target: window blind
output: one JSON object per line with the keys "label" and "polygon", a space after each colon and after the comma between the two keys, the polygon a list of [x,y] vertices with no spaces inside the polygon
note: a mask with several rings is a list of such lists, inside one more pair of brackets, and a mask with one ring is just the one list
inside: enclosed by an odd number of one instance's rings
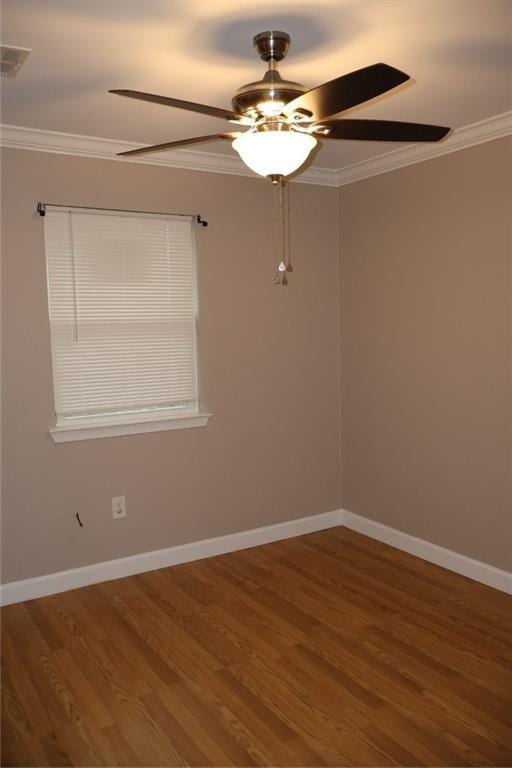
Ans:
{"label": "window blind", "polygon": [[197,410],[196,315],[195,251],[192,218],[65,208],[46,206],[45,237],[55,402],[57,424],[71,420],[177,409]]}

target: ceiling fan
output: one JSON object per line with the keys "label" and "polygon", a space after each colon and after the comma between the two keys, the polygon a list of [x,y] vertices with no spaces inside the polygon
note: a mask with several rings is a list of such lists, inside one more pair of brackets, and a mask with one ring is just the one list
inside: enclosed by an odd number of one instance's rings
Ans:
{"label": "ceiling fan", "polygon": [[334,139],[409,142],[434,142],[443,139],[450,130],[446,127],[425,124],[379,120],[351,119],[332,119],[338,114],[374,98],[400,85],[410,79],[406,73],[384,63],[375,64],[341,76],[310,90],[301,84],[283,79],[275,66],[286,56],[290,43],[290,35],[280,31],[265,31],[255,36],[253,42],[262,60],[268,63],[268,70],[261,80],[241,86],[232,98],[232,110],[219,108],[173,98],[132,90],[109,90],[114,94],[196,112],[222,118],[248,130],[227,132],[174,141],[119,153],[123,157],[167,150],[217,139],[229,140],[246,165],[259,175],[267,176],[276,184],[297,170],[305,161],[319,139]]}

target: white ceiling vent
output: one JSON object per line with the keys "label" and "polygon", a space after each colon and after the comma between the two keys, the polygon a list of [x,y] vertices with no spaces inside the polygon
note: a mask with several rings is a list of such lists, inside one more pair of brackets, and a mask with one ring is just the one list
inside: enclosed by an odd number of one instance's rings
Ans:
{"label": "white ceiling vent", "polygon": [[13,78],[17,75],[19,70],[31,51],[30,49],[20,47],[0,45],[1,71],[1,76]]}

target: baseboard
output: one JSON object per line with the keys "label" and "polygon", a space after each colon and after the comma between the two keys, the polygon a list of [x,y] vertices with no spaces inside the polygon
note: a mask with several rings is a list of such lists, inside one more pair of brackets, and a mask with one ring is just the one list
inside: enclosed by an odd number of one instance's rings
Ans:
{"label": "baseboard", "polygon": [[416,537],[356,514],[342,510],[343,525],[348,528],[445,568],[509,594],[512,594],[512,573],[505,571]]}
{"label": "baseboard", "polygon": [[0,587],[0,605],[6,605],[58,593],[85,586],[209,557],[265,544],[338,526],[346,527],[501,591],[512,594],[512,574],[480,561],[476,560],[345,510],[335,510],[328,512],[227,535],[153,551],[5,584]]}
{"label": "baseboard", "polygon": [[273,542],[322,530],[343,524],[343,514],[338,510],[240,532],[135,555],[41,576],[3,584],[0,588],[0,605],[6,605],[58,593],[85,586],[209,557]]}

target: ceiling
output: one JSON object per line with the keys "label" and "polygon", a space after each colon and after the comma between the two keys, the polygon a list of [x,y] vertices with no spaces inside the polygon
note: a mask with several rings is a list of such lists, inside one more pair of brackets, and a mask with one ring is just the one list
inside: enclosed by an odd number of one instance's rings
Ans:
{"label": "ceiling", "polygon": [[[282,29],[292,36],[292,47],[280,67],[281,75],[312,87],[347,72],[382,61],[411,74],[411,84],[358,110],[358,117],[405,120],[463,127],[512,109],[510,30],[512,26],[512,1],[503,0],[317,0],[313,3],[294,0],[21,0],[2,0],[2,43],[33,49],[15,80],[2,79],[3,123],[27,127],[149,144],[228,130],[230,125],[216,118],[110,95],[108,88],[127,88],[152,92],[221,107],[229,107],[232,95],[241,84],[261,78],[265,68],[252,47],[252,36],[266,29]],[[326,140],[314,159],[315,167],[337,169],[388,152],[401,144]],[[221,155],[233,152],[227,142],[201,144],[201,151]]]}

